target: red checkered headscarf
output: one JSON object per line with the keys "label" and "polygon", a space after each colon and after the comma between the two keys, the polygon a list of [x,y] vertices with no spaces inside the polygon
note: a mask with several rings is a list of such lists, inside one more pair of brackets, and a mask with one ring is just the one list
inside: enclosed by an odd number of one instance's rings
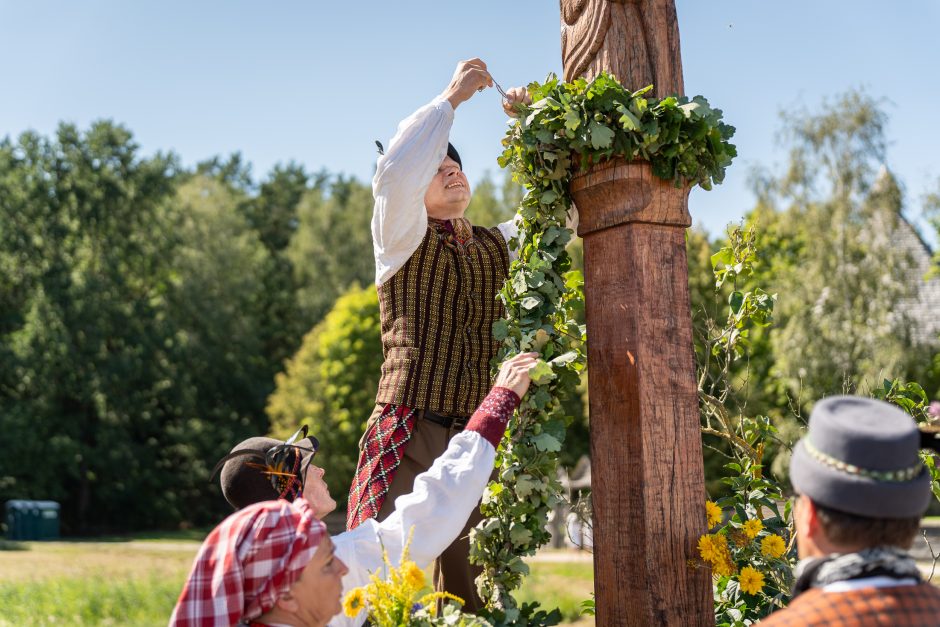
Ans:
{"label": "red checkered headscarf", "polygon": [[170,627],[203,627],[230,626],[257,618],[273,608],[277,599],[285,594],[298,579],[327,532],[324,524],[316,518],[307,501],[301,498],[291,503],[284,500],[262,502],[247,507],[231,515],[211,532],[202,545],[170,620]]}

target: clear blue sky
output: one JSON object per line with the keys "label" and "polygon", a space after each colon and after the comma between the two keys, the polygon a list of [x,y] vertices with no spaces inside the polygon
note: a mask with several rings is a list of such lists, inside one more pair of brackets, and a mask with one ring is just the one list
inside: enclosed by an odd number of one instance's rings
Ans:
{"label": "clear blue sky", "polygon": [[[0,0],[0,136],[15,136],[29,128],[49,135],[63,119],[86,127],[93,119],[110,118],[131,128],[145,153],[172,149],[189,165],[213,155],[241,151],[253,164],[256,178],[277,163],[295,159],[311,170],[325,169],[370,179],[375,155],[373,139],[387,142],[399,120],[445,88],[457,60],[480,55],[504,88],[561,72],[558,3],[529,0],[350,2],[201,0],[149,2],[118,0]],[[691,203],[693,218],[714,233],[738,218],[754,203],[746,181],[753,166],[780,164],[785,156],[775,145],[779,110],[804,105],[812,109],[825,98],[857,86],[886,101],[890,145],[888,164],[906,187],[906,215],[917,217],[921,196],[940,180],[937,63],[940,58],[940,1],[920,0],[892,3],[870,0],[759,2],[752,0],[677,0],[687,93],[706,95],[735,127],[739,156],[724,185],[711,192],[694,191]],[[459,108],[452,138],[461,151],[471,182],[499,169],[495,162],[506,123],[495,91],[487,91]]]}

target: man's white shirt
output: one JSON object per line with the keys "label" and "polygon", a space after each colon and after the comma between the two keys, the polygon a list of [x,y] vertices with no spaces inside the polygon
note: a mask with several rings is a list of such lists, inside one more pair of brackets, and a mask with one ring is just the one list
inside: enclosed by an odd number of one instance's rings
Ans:
{"label": "man's white shirt", "polygon": [[[438,97],[412,114],[401,122],[384,155],[379,157],[373,182],[374,208],[372,226],[377,285],[382,285],[401,269],[421,244],[426,234],[428,219],[423,197],[446,155],[449,136],[454,117],[454,110],[446,98]],[[512,219],[497,226],[507,242],[519,233],[515,223]],[[516,256],[510,250],[510,260]]]}

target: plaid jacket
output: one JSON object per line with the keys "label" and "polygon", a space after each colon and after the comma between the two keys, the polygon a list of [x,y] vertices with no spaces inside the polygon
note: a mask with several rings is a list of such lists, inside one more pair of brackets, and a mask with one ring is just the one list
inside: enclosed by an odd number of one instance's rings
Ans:
{"label": "plaid jacket", "polygon": [[798,596],[787,608],[777,611],[759,624],[770,627],[785,626],[866,627],[940,627],[940,589],[926,583],[916,585],[879,588],[872,587],[843,592],[824,592],[819,589],[812,589]]}

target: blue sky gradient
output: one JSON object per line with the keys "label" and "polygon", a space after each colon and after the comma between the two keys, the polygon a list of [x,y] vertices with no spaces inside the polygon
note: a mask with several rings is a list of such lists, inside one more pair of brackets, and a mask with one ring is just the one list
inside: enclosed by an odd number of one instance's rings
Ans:
{"label": "blue sky gradient", "polygon": [[[275,163],[295,160],[309,168],[370,179],[375,157],[373,139],[389,140],[398,121],[446,87],[458,59],[480,56],[503,87],[524,84],[561,70],[558,3],[523,0],[450,3],[415,0],[395,2],[254,2],[231,0],[140,2],[89,0],[82,2],[0,0],[0,136],[16,136],[28,128],[50,135],[61,120],[85,127],[95,119],[110,118],[131,128],[144,154],[172,150],[187,164],[240,150],[261,178]],[[690,206],[694,220],[715,234],[754,205],[747,181],[754,167],[781,165],[786,155],[775,143],[781,109],[816,108],[824,99],[859,86],[883,101],[890,119],[888,165],[904,185],[907,216],[917,219],[923,194],[938,189],[940,129],[935,112],[940,93],[935,77],[940,53],[940,2],[925,0],[889,3],[866,0],[759,2],[752,0],[677,0],[687,94],[704,94],[737,129],[738,158],[723,185],[710,192],[694,190]],[[495,176],[505,121],[495,90],[482,93],[458,109],[452,139],[460,150],[471,182],[488,171]]]}

